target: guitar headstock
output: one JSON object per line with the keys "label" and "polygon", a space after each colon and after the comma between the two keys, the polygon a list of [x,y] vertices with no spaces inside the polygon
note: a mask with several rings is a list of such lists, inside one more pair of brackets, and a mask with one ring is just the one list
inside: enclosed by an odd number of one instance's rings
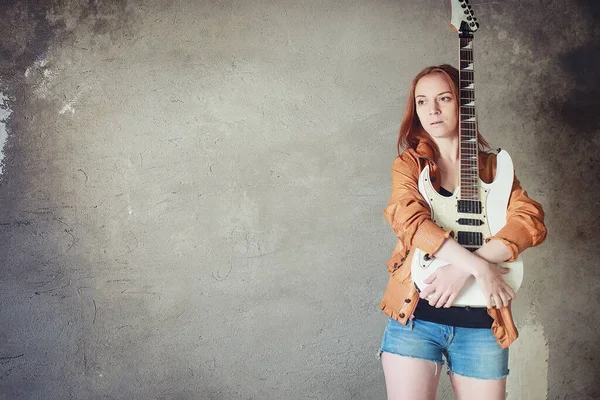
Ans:
{"label": "guitar headstock", "polygon": [[479,25],[475,17],[471,6],[467,0],[450,0],[452,13],[451,24],[452,28],[461,36],[469,36],[478,29]]}

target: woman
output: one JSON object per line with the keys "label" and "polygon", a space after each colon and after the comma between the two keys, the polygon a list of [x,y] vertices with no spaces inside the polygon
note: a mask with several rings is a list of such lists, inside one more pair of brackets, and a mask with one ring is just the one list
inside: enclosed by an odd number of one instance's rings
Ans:
{"label": "woman", "polygon": [[[458,128],[459,92],[458,88],[459,72],[449,64],[426,68],[417,75],[412,83],[398,141],[399,157],[394,160],[392,171],[392,194],[384,215],[398,236],[397,246],[388,264],[390,279],[380,307],[389,317],[380,351],[389,399],[434,400],[442,365],[447,361],[451,382],[457,399],[504,399],[508,372],[508,347],[518,336],[510,311],[510,304],[516,294],[501,278],[508,270],[496,265],[501,262],[513,261],[527,248],[540,244],[546,238],[542,206],[528,197],[515,176],[509,201],[506,225],[475,252],[470,252],[451,238],[452,232],[445,231],[432,221],[429,208],[418,190],[418,176],[425,166],[430,165],[431,182],[441,195],[450,196],[458,185],[459,147]],[[449,263],[430,276],[426,282],[428,286],[419,294],[410,280],[411,256],[416,247]],[[488,308],[451,307],[463,286],[473,278],[489,300]],[[495,155],[481,150],[489,146],[479,135],[479,176],[485,183],[493,180],[496,164]]]}

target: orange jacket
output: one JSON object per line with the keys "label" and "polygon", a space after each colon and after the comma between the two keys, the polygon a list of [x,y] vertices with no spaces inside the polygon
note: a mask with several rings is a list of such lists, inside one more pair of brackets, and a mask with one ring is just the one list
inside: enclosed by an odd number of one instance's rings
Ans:
{"label": "orange jacket", "polygon": [[[433,151],[427,143],[420,142],[416,150],[408,149],[395,159],[392,169],[392,192],[388,207],[384,211],[384,215],[399,239],[391,257],[387,264],[390,274],[389,282],[380,305],[381,310],[390,317],[405,325],[416,307],[419,297],[411,279],[412,249],[419,248],[429,254],[435,254],[446,238],[450,237],[453,233],[442,229],[431,220],[429,206],[418,191],[418,176],[426,165],[430,166],[431,182],[437,191],[441,180],[439,168],[433,160]],[[508,205],[506,225],[495,235],[487,240],[494,238],[502,240],[512,252],[512,256],[508,261],[514,261],[519,254],[528,248],[542,243],[546,236],[546,229],[544,225],[544,213],[540,204],[529,198],[515,176]],[[518,336],[518,332],[514,324],[510,307],[488,309],[489,315],[494,319],[492,331],[501,347],[506,349]],[[486,183],[490,183],[495,175],[496,163],[496,154],[479,152],[479,176]]]}

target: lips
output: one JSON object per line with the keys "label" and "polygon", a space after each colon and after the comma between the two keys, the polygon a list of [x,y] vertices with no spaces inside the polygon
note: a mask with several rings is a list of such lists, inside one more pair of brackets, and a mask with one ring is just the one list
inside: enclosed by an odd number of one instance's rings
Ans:
{"label": "lips", "polygon": [[432,126],[438,125],[442,123],[442,121],[436,121],[429,124]]}

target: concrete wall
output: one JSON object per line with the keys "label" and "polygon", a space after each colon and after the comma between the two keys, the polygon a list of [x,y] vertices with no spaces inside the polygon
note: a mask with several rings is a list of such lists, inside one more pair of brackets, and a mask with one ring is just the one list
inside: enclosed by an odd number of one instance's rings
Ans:
{"label": "concrete wall", "polygon": [[[308,1],[29,1],[1,2],[0,83],[11,112],[0,197],[0,398],[20,399],[384,399],[384,380],[376,354],[386,320],[377,307],[387,279],[386,262],[395,238],[380,213],[387,204],[396,135],[410,80],[423,65],[456,61],[457,38],[449,27],[449,4],[438,0]],[[511,349],[509,399],[597,399],[600,365],[598,333],[600,289],[595,221],[599,218],[600,79],[599,5],[592,0],[472,1],[482,26],[475,38],[480,130],[491,143],[512,153],[522,185],[546,207],[549,236],[544,246],[527,251],[525,284],[513,309],[522,336]],[[452,399],[445,376],[438,397]]]}

